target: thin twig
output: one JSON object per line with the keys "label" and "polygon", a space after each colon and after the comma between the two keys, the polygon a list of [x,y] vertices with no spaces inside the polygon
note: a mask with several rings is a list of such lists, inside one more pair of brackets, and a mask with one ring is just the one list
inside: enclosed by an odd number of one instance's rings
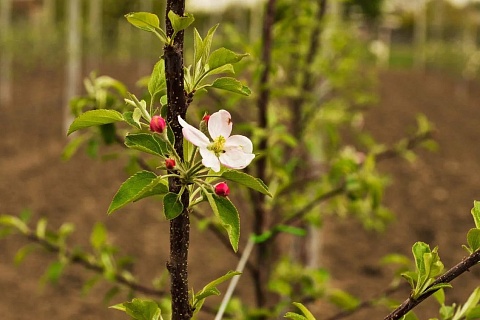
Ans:
{"label": "thin twig", "polygon": [[[240,275],[233,277],[226,292],[221,304],[218,312],[214,320],[221,320],[226,308],[237,285],[240,278]],[[247,263],[253,249],[255,243],[254,242],[253,237],[250,237],[248,241],[242,256],[235,271],[242,272],[244,269]]]}
{"label": "thin twig", "polygon": [[[31,241],[37,243],[50,252],[57,253],[61,252],[63,256],[71,262],[82,266],[97,273],[102,274],[105,272],[105,268],[103,266],[89,260],[84,256],[72,253],[72,251],[64,248],[60,248],[57,244],[52,243],[45,239],[38,237],[34,232],[30,231],[26,234],[22,233],[24,235]],[[124,277],[122,274],[115,272],[114,277],[115,281],[119,283],[124,285],[130,289],[134,291],[153,296],[161,297],[166,295],[165,291],[152,288],[144,286]]]}

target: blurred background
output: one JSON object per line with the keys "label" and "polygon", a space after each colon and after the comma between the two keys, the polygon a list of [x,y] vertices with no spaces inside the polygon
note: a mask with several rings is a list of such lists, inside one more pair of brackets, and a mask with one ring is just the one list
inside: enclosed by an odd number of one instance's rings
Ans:
{"label": "blurred background", "polygon": [[[410,246],[418,239],[441,247],[440,253],[447,267],[464,257],[459,246],[465,242],[465,234],[473,225],[469,212],[474,199],[479,200],[480,150],[477,146],[480,118],[478,107],[480,102],[478,76],[480,64],[479,38],[480,2],[465,0],[352,0],[348,1],[328,1],[328,10],[354,29],[369,55],[364,67],[376,71],[378,103],[366,116],[365,125],[381,142],[391,143],[402,137],[417,113],[424,113],[436,125],[439,151],[435,153],[421,152],[415,164],[386,162],[380,168],[391,173],[392,183],[386,194],[386,205],[398,216],[384,234],[366,232],[350,219],[325,218],[322,245],[322,265],[331,269],[333,284],[363,298],[373,297],[391,282],[392,274],[378,263],[385,253],[394,252],[410,255]],[[72,120],[68,106],[71,98],[86,93],[82,81],[92,73],[111,76],[125,83],[131,92],[141,92],[137,80],[150,74],[153,66],[162,54],[162,45],[149,34],[133,28],[123,16],[133,10],[154,12],[164,17],[165,1],[136,0],[0,0],[0,125],[2,136],[0,143],[0,214],[17,214],[25,210],[31,211],[35,221],[44,215],[55,229],[68,220],[76,225],[75,242],[86,246],[93,225],[98,221],[105,223],[115,244],[139,260],[134,273],[146,281],[159,274],[150,265],[163,265],[168,258],[168,225],[159,215],[155,204],[146,204],[139,215],[123,213],[107,219],[105,212],[113,195],[126,176],[123,163],[96,161],[81,153],[66,162],[60,157],[67,142],[66,129]],[[106,290],[100,286],[83,296],[84,283],[89,277],[88,272],[75,266],[54,286],[38,284],[52,258],[42,252],[35,253],[17,267],[13,262],[17,249],[29,243],[19,236],[0,240],[0,312],[2,319],[28,319],[34,311],[35,319],[100,319],[120,314],[107,309],[103,299]],[[253,45],[260,43],[264,2],[251,0],[187,1],[186,11],[195,14],[195,26],[203,36],[211,26],[218,23],[225,27],[214,41],[215,48],[227,41],[235,51],[236,36]],[[219,259],[226,255],[219,247],[191,256],[191,271],[207,267],[214,275],[236,267],[233,259]],[[456,287],[473,288],[479,281],[480,273],[474,270]],[[192,235],[193,251],[207,239],[215,243],[215,238],[196,230]],[[377,313],[360,313],[351,319],[373,319],[385,314],[384,310]],[[185,38],[187,64],[191,55],[192,34],[188,31]],[[450,302],[464,301],[469,291],[454,291]],[[192,282],[196,289],[206,282],[200,275],[192,271]],[[249,299],[248,283],[239,289]],[[425,317],[435,308],[426,303]],[[408,290],[398,295],[405,298]],[[131,231],[142,230],[140,235]],[[156,226],[162,224],[161,233]]]}

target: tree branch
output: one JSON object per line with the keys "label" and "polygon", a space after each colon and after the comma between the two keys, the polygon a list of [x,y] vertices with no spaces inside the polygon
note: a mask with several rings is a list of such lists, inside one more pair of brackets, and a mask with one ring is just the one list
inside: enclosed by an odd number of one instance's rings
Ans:
{"label": "tree branch", "polygon": [[[475,265],[480,262],[480,250],[478,250],[469,256],[450,269],[446,272],[430,285],[427,289],[439,284],[444,283],[448,283],[452,281]],[[407,299],[398,307],[394,311],[384,318],[384,320],[395,320],[399,319],[427,298],[438,290],[433,290],[423,294],[419,297],[417,299],[413,299],[411,296]]]}

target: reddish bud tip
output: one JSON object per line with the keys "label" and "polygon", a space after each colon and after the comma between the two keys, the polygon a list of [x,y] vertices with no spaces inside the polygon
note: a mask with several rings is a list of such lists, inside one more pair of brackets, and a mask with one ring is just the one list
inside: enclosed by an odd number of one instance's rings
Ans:
{"label": "reddish bud tip", "polygon": [[163,133],[166,127],[166,123],[165,119],[160,116],[153,116],[150,123],[150,130],[153,132],[159,133]]}
{"label": "reddish bud tip", "polygon": [[207,114],[201,119],[204,121],[208,123],[208,122],[210,118],[210,116],[211,115]]}
{"label": "reddish bud tip", "polygon": [[227,183],[223,182],[217,183],[214,187],[215,192],[217,195],[225,197],[229,195],[230,191],[229,187],[228,187]]}
{"label": "reddish bud tip", "polygon": [[171,158],[167,158],[166,160],[165,158],[165,164],[166,168],[170,170],[174,168],[176,164],[175,160]]}

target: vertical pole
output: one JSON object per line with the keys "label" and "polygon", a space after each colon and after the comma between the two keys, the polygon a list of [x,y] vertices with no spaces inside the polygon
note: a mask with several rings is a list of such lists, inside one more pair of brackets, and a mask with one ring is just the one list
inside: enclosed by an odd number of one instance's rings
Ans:
{"label": "vertical pole", "polygon": [[89,22],[88,26],[89,46],[88,56],[89,70],[95,70],[99,68],[101,62],[102,48],[102,36],[103,32],[102,21],[102,12],[103,0],[89,0]]}
{"label": "vertical pole", "polygon": [[0,0],[0,47],[2,48],[0,51],[0,106],[4,106],[9,105],[12,101],[12,62],[13,58],[11,44],[10,46],[11,28],[11,17],[12,5],[11,0]]}
{"label": "vertical pole", "polygon": [[80,0],[70,0],[66,2],[68,36],[67,45],[67,60],[66,75],[64,109],[64,131],[67,130],[73,118],[70,112],[69,102],[79,91],[81,71],[81,44],[80,21]]}
{"label": "vertical pole", "polygon": [[424,71],[425,67],[426,53],[427,29],[426,10],[426,0],[417,0],[415,15],[414,28],[414,64],[417,69]]}

